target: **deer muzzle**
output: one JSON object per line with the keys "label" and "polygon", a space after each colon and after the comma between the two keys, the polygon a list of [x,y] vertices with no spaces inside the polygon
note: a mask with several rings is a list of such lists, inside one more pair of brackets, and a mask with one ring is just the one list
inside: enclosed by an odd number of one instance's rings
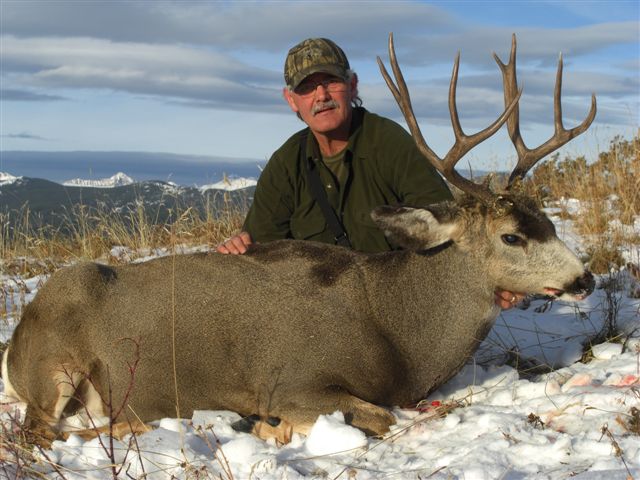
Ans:
{"label": "deer muzzle", "polygon": [[574,282],[565,287],[563,291],[558,291],[554,296],[558,297],[562,295],[567,295],[576,299],[581,300],[587,297],[594,291],[595,285],[595,280],[593,274],[589,271],[585,271],[582,276],[578,277]]}

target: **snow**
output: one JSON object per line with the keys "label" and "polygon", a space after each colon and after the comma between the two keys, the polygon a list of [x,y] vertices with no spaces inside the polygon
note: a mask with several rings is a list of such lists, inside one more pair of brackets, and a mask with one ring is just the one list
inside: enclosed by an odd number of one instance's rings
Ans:
{"label": "snow", "polygon": [[336,452],[354,450],[365,446],[367,442],[365,434],[361,431],[355,428],[345,424],[345,419],[342,412],[337,411],[330,415],[321,415],[312,428],[305,442],[305,448],[308,453],[313,456],[317,456],[330,455]]}
{"label": "snow", "polygon": [[7,185],[14,183],[20,179],[23,177],[16,177],[8,173],[4,172],[0,172],[0,186]]}
{"label": "snow", "polygon": [[[581,480],[604,480],[640,478],[640,413],[640,371],[640,303],[636,273],[632,268],[598,277],[598,285],[609,284],[613,289],[599,288],[581,303],[537,301],[503,312],[474,358],[456,376],[427,398],[421,410],[394,408],[397,423],[383,440],[369,437],[347,424],[341,411],[318,417],[308,436],[294,434],[290,443],[282,446],[230,428],[241,416],[230,411],[196,411],[189,419],[158,419],[153,430],[136,436],[135,443],[129,445],[130,438],[114,442],[113,458],[117,465],[126,464],[119,476],[150,479],[181,478],[206,478],[275,480],[316,479],[555,479],[572,477]],[[67,441],[55,441],[35,470],[48,478],[59,478],[48,461],[59,463],[66,479],[113,479],[111,448],[106,436],[88,441],[72,434]],[[0,341],[8,339],[17,320],[17,305],[30,302],[47,277],[23,278],[0,274],[3,292],[24,292],[6,295],[8,319],[0,323]],[[616,305],[618,329],[630,338],[625,343],[602,343],[592,346],[588,363],[579,362],[586,344],[602,329],[611,303]],[[582,250],[582,242],[568,222],[552,217],[560,235],[576,252]],[[168,253],[164,251],[134,252],[115,247],[111,254],[123,260],[137,257],[139,262]],[[512,366],[516,354],[534,366],[551,366],[554,370],[525,376]],[[5,404],[2,419],[22,414],[23,404]],[[638,262],[638,246],[632,246],[627,253],[630,261]]]}
{"label": "snow", "polygon": [[134,183],[134,179],[121,172],[119,172],[108,178],[96,180],[90,180],[77,178],[63,182],[63,186],[78,187],[108,188],[113,188],[119,186],[129,185]]}
{"label": "snow", "polygon": [[222,181],[211,184],[204,185],[199,187],[199,190],[204,193],[206,191],[212,189],[229,191],[241,189],[246,188],[257,185],[257,180],[253,178],[247,178],[239,177],[231,175],[227,176],[225,175]]}

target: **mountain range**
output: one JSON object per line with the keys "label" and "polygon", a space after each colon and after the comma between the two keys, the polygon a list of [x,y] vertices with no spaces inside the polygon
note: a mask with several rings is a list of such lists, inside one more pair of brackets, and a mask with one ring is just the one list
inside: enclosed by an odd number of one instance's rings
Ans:
{"label": "mountain range", "polygon": [[257,178],[266,162],[262,160],[213,156],[184,155],[167,153],[146,152],[100,151],[14,151],[2,150],[0,154],[0,171],[9,172],[13,175],[35,178],[41,178],[60,183],[76,178],[87,179],[97,179],[108,178],[116,172],[123,172],[138,181],[151,180],[160,180],[186,186],[199,186],[221,181],[225,175],[233,175],[246,178]]}
{"label": "mountain range", "polygon": [[28,177],[17,177],[7,173],[0,173],[0,215],[8,228],[2,230],[11,236],[17,224],[27,221],[30,227],[37,229],[43,227],[48,231],[73,231],[77,226],[72,222],[80,220],[76,214],[81,209],[88,219],[95,213],[127,217],[137,213],[142,205],[148,220],[158,224],[174,221],[179,214],[192,207],[203,214],[217,213],[221,208],[230,206],[245,210],[251,202],[256,183],[256,179],[226,176],[219,182],[199,187],[188,187],[169,182],[149,180],[137,182],[121,172],[109,178],[97,180],[75,179],[59,183],[44,179]]}

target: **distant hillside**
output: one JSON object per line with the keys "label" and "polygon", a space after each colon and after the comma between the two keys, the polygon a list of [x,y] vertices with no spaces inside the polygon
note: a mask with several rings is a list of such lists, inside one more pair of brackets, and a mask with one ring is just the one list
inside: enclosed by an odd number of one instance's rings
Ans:
{"label": "distant hillside", "polygon": [[235,190],[213,189],[202,190],[191,187],[183,187],[161,181],[147,181],[109,188],[68,186],[38,178],[20,177],[10,183],[0,184],[0,213],[9,223],[9,231],[13,231],[14,223],[24,221],[26,208],[29,212],[29,220],[31,227],[47,226],[57,230],[68,230],[74,226],[69,225],[70,212],[83,208],[89,213],[98,211],[126,216],[135,212],[141,204],[149,219],[159,224],[175,220],[176,212],[182,212],[188,208],[194,208],[202,212],[215,212],[230,204],[239,208],[247,208],[252,199],[255,186]]}
{"label": "distant hillside", "polygon": [[17,151],[0,151],[0,170],[18,176],[46,179],[60,183],[77,178],[93,180],[110,177],[117,172],[123,172],[137,181],[150,180],[159,180],[187,186],[197,186],[214,183],[222,180],[225,174],[248,178],[258,178],[266,160],[210,156],[185,155],[147,152],[119,152],[81,151],[59,152]]}

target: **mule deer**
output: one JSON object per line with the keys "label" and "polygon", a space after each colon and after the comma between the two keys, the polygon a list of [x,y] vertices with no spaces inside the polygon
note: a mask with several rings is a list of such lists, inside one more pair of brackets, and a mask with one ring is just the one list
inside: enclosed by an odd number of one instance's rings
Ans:
{"label": "mule deer", "polygon": [[[177,255],[138,264],[113,267],[88,262],[57,271],[25,309],[2,361],[6,392],[27,403],[26,423],[55,431],[64,426],[63,416],[82,406],[95,418],[110,416],[111,421],[123,420],[127,413],[145,422],[177,414],[190,416],[195,409],[228,409],[305,432],[319,415],[342,410],[348,422],[370,434],[384,434],[396,420],[386,407],[412,405],[458,372],[490,330],[499,310],[494,301],[494,290],[501,289],[577,300],[593,292],[594,278],[556,235],[553,225],[533,201],[509,189],[496,193],[459,175],[453,167],[465,153],[497,131],[506,120],[519,159],[510,182],[522,177],[539,159],[587,129],[595,115],[595,96],[586,121],[572,130],[563,129],[560,102],[562,63],[558,67],[555,91],[555,133],[548,142],[532,150],[525,147],[519,134],[514,36],[509,64],[498,61],[504,76],[505,111],[484,131],[467,137],[461,129],[455,102],[459,57],[455,61],[448,102],[456,141],[442,161],[428,146],[420,133],[390,37],[389,54],[397,85],[391,79],[379,58],[380,68],[423,154],[450,182],[467,193],[463,199],[424,207],[383,206],[371,213],[374,220],[402,250],[369,255],[330,245],[290,240],[255,245],[243,256],[208,254]],[[107,397],[117,406],[125,399],[128,408],[117,415],[107,410]],[[135,370],[128,364],[137,358]]]}

